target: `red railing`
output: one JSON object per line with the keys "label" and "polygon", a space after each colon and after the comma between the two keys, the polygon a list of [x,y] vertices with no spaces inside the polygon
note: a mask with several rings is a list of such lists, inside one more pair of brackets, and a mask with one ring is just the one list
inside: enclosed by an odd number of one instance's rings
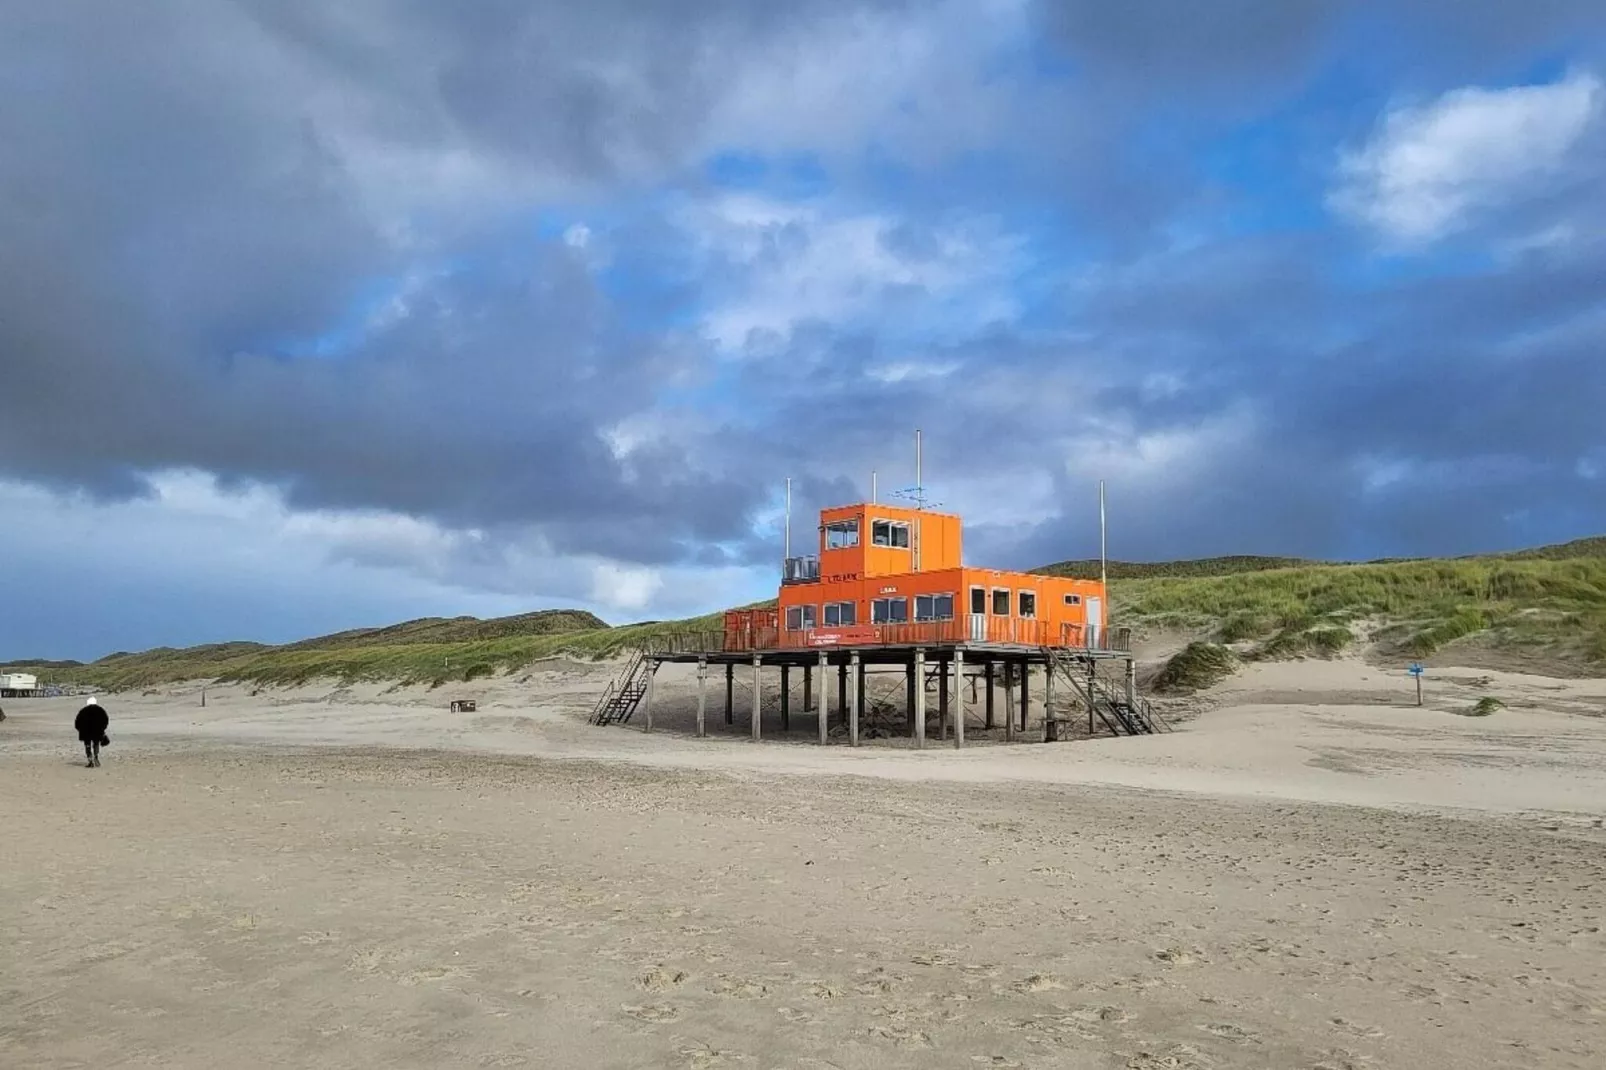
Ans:
{"label": "red railing", "polygon": [[865,646],[904,646],[974,644],[992,644],[1118,652],[1130,650],[1130,629],[1120,628],[1086,629],[1084,625],[978,614],[965,615],[958,619],[789,630],[781,628],[778,610],[736,610],[725,613],[722,652],[817,649]]}

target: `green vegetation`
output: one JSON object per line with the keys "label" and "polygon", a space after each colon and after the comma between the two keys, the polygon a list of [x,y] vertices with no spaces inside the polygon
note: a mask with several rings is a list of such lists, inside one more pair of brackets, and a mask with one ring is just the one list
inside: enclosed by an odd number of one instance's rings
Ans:
{"label": "green vegetation", "polygon": [[[1318,564],[1304,559],[1260,556],[1226,556],[1210,558],[1153,563],[1108,561],[1106,574],[1112,583],[1116,580],[1221,576]],[[1099,579],[1100,563],[1097,559],[1064,561],[1032,570],[1040,574],[1085,579]]]}
{"label": "green vegetation", "polygon": [[416,621],[394,627],[342,633],[277,647],[251,643],[231,643],[183,649],[160,648],[140,654],[119,653],[81,667],[65,669],[16,664],[7,668],[39,674],[44,680],[70,682],[114,690],[133,690],[188,679],[214,679],[270,685],[291,685],[324,678],[346,683],[367,680],[444,685],[519,668],[546,657],[603,658],[656,637],[677,633],[722,630],[721,613],[682,621],[611,627],[588,613],[560,610],[485,621],[468,618]]}
{"label": "green vegetation", "polygon": [[1217,644],[1197,640],[1172,657],[1154,681],[1154,689],[1161,693],[1189,693],[1207,688],[1230,676],[1237,669],[1238,659],[1230,649]]}
{"label": "green vegetation", "polygon": [[[1325,564],[1278,557],[1225,557],[1157,564],[1110,563],[1115,620],[1142,628],[1171,627],[1214,638],[1188,647],[1162,675],[1162,686],[1185,690],[1209,685],[1237,664],[1228,643],[1252,658],[1334,656],[1365,635],[1378,651],[1403,657],[1423,658],[1454,642],[1470,640],[1511,651],[1538,653],[1558,664],[1598,671],[1606,659],[1606,536],[1501,555],[1437,560],[1399,560],[1354,564]],[[321,677],[344,682],[375,680],[442,685],[513,670],[547,657],[603,658],[660,636],[721,630],[720,613],[687,620],[610,627],[588,612],[553,610],[492,620],[429,618],[386,627],[349,631],[281,646],[240,642],[112,655],[90,664],[39,661],[9,664],[4,669],[35,673],[48,682],[69,682],[113,690],[139,689],[190,678],[292,685]],[[1097,576],[1097,561],[1068,561],[1039,570],[1050,574]]]}
{"label": "green vegetation", "polygon": [[1123,621],[1209,632],[1228,643],[1265,639],[1258,655],[1273,657],[1333,653],[1354,640],[1352,625],[1364,621],[1379,626],[1373,637],[1382,649],[1404,656],[1424,657],[1459,639],[1481,635],[1496,645],[1542,649],[1548,654],[1597,663],[1606,660],[1606,558],[1587,556],[1570,559],[1534,552],[1524,557],[1407,561],[1359,565],[1320,565],[1194,578],[1132,580],[1112,585],[1112,597]]}
{"label": "green vegetation", "polygon": [[1483,696],[1472,707],[1463,713],[1464,716],[1479,717],[1489,716],[1501,709],[1505,708],[1505,704],[1500,700],[1491,696]]}

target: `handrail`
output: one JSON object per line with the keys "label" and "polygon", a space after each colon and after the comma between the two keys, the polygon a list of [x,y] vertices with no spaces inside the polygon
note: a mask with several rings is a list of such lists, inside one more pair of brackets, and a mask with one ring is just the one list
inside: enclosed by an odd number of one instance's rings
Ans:
{"label": "handrail", "polygon": [[777,609],[731,610],[725,614],[722,645],[702,648],[701,652],[757,652],[771,650],[799,650],[838,647],[1000,644],[1094,652],[1125,653],[1130,650],[1131,634],[1129,628],[1088,629],[1081,625],[1024,618],[972,614],[941,620],[875,623],[801,630],[782,629]]}

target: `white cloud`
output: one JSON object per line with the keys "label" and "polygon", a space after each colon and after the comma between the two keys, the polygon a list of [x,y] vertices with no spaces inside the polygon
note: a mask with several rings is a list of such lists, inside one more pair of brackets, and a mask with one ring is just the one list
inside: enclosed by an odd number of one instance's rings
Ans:
{"label": "white cloud", "polygon": [[1425,105],[1395,107],[1385,117],[1369,143],[1341,157],[1339,182],[1330,199],[1331,206],[1403,244],[1430,242],[1467,225],[1478,211],[1518,201],[1540,192],[1553,177],[1566,168],[1572,150],[1602,111],[1602,82],[1591,73],[1576,72],[1555,83],[1494,90],[1475,87],[1454,90]]}
{"label": "white cloud", "polygon": [[0,479],[0,549],[16,604],[34,607],[27,613],[0,614],[0,656],[96,657],[113,650],[241,639],[280,642],[350,627],[379,625],[420,616],[498,616],[550,607],[586,608],[611,621],[689,616],[773,594],[774,570],[715,567],[640,568],[588,554],[556,554],[538,531],[457,529],[392,511],[293,508],[277,488],[256,484],[227,488],[206,472],[170,469],[145,476],[150,493],[137,499],[107,502]]}
{"label": "white cloud", "polygon": [[605,563],[594,566],[592,573],[591,597],[597,602],[616,609],[635,612],[645,609],[663,586],[663,578],[656,569]]}
{"label": "white cloud", "polygon": [[822,206],[777,202],[744,193],[687,206],[677,217],[681,226],[695,237],[710,264],[727,266],[728,288],[705,318],[704,331],[727,351],[738,351],[758,337],[784,337],[801,322],[818,321],[840,326],[874,321],[889,335],[900,333],[884,320],[901,297],[921,304],[920,315],[906,329],[930,331],[957,324],[969,329],[990,321],[1014,319],[1020,310],[1012,282],[1023,266],[1023,242],[982,217],[948,222],[926,228],[904,228],[894,217],[877,214],[833,214]]}
{"label": "white cloud", "polygon": [[1033,99],[1023,80],[999,77],[998,54],[1032,37],[1031,6],[1024,0],[943,0],[923,8],[874,11],[856,6],[763,50],[717,54],[724,91],[715,104],[703,137],[711,150],[733,145],[769,152],[800,151],[850,155],[874,143],[908,163],[995,141],[1011,115]]}

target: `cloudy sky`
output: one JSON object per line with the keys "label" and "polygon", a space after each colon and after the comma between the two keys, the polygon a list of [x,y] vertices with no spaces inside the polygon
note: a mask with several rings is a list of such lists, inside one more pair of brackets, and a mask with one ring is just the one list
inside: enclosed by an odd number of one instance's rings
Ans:
{"label": "cloudy sky", "polygon": [[1606,532],[1606,11],[1597,0],[1220,0],[1210,3],[1079,0],[484,0],[470,5],[414,0],[58,0],[0,6],[0,654],[91,657],[116,649],[240,638],[270,641],[414,616],[585,606],[616,622],[699,612],[773,593],[784,480],[793,477],[800,539],[812,538],[812,509],[913,483],[913,430],[922,428],[931,495],[968,518],[968,559],[1018,567],[1097,553],[1096,481],[1109,481],[1111,555],[1131,559],[1255,552],[1340,557],[1472,552]]}

